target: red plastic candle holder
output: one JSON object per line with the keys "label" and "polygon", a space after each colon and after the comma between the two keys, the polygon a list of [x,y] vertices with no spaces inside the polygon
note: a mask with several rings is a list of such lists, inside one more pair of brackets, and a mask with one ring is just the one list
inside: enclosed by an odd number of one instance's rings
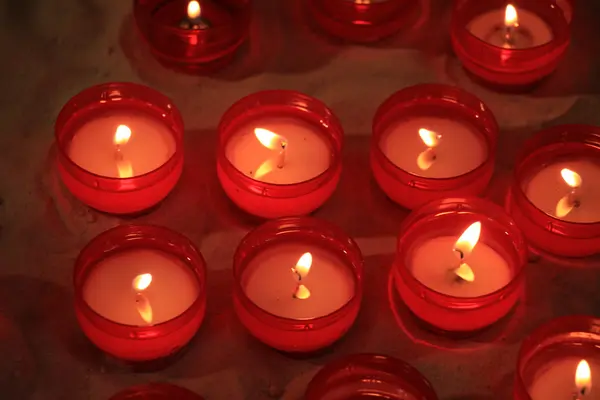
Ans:
{"label": "red plastic candle holder", "polygon": [[[264,218],[275,218],[294,215],[303,215],[311,213],[323,204],[335,190],[339,181],[342,169],[341,152],[344,136],[342,127],[338,119],[328,107],[320,101],[299,92],[282,90],[258,92],[243,98],[230,107],[222,117],[218,128],[219,138],[217,153],[217,171],[220,182],[227,195],[235,204],[248,213]],[[326,150],[322,156],[328,159],[328,166],[326,170],[310,179],[291,183],[270,183],[256,179],[239,170],[228,157],[227,148],[242,129],[258,128],[276,119],[286,119],[288,124],[298,123],[312,130],[313,134]],[[298,150],[296,141],[287,147],[288,154]],[[306,156],[304,161],[307,166],[316,161]],[[309,147],[303,150],[304,154],[310,154],[313,150]],[[255,151],[243,149],[246,155]],[[294,167],[303,167],[302,163],[297,162]],[[286,135],[285,131],[276,133]]]}
{"label": "red plastic candle holder", "polygon": [[[80,253],[76,261],[74,271],[75,309],[77,318],[84,333],[95,345],[105,352],[121,360],[133,362],[143,362],[164,359],[174,354],[185,346],[192,338],[200,327],[205,314],[206,300],[205,288],[206,282],[206,268],[202,255],[188,239],[181,235],[162,227],[149,226],[122,225],[104,232],[88,243]],[[86,301],[83,293],[86,283],[100,262],[110,257],[129,251],[141,249],[158,251],[178,260],[189,269],[189,276],[194,279],[198,290],[198,297],[184,312],[167,321],[147,326],[127,325],[113,321],[96,312]],[[107,288],[107,296],[111,295],[112,291],[120,283],[115,281],[112,288]],[[172,296],[178,295],[176,286]]]}
{"label": "red plastic candle holder", "polygon": [[[184,127],[181,115],[170,99],[148,87],[131,83],[107,83],[87,88],[69,100],[58,115],[55,125],[55,136],[58,153],[57,165],[60,176],[67,189],[82,202],[97,210],[114,214],[129,214],[143,211],[157,204],[167,196],[179,180],[183,167],[183,139]],[[174,146],[174,152],[166,162],[150,172],[128,178],[118,178],[98,175],[76,164],[72,159],[69,150],[74,137],[81,128],[92,121],[109,117],[112,115],[133,115],[150,120],[172,135]],[[97,149],[91,148],[90,153],[94,153]]]}
{"label": "red plastic candle holder", "polygon": [[563,57],[570,41],[570,33],[569,22],[562,9],[556,6],[555,0],[518,0],[509,2],[519,11],[533,21],[528,28],[526,18],[520,18],[520,29],[530,29],[528,34],[533,38],[536,34],[541,37],[548,36],[548,42],[545,38],[538,44],[531,38],[531,47],[509,48],[494,44],[473,33],[470,27],[476,20],[489,17],[490,30],[494,30],[494,23],[499,24],[496,30],[504,28],[504,11],[508,3],[504,0],[479,1],[475,0],[456,0],[454,6],[451,24],[451,38],[454,51],[466,69],[476,76],[491,84],[505,86],[522,86],[535,83],[553,72]]}
{"label": "red plastic candle holder", "polygon": [[[575,374],[579,361],[586,360],[590,366],[592,383],[598,375],[600,358],[600,319],[589,316],[568,316],[555,319],[538,328],[528,337],[523,342],[519,352],[514,389],[514,400],[539,400],[553,398],[576,398]],[[592,397],[595,391],[592,387]]]}
{"label": "red plastic candle holder", "polygon": [[309,400],[338,399],[360,399],[367,398],[437,400],[438,398],[430,383],[414,368],[403,361],[389,356],[373,354],[354,354],[336,360],[324,366],[315,376],[309,384],[304,399]]}
{"label": "red plastic candle holder", "polygon": [[[270,220],[249,233],[241,242],[234,256],[234,307],[240,321],[254,337],[273,348],[290,353],[306,353],[316,351],[332,344],[345,334],[353,324],[359,311],[362,295],[363,259],[357,244],[337,227],[327,222],[309,217],[288,217],[275,220]],[[311,298],[328,302],[334,297],[341,280],[351,283],[351,294],[346,302],[332,308],[331,312],[313,317],[295,318],[278,315],[258,305],[258,298],[252,298],[251,289],[251,275],[270,262],[274,266],[272,279],[263,280],[265,298],[273,297],[267,301],[284,302],[289,295],[289,307],[285,312],[295,313],[305,300],[293,298],[296,282],[292,270],[295,264],[279,263],[276,254],[280,251],[289,251],[291,245],[299,251],[290,257],[295,261],[297,256],[306,251],[313,252],[314,261],[307,279],[301,280],[311,292]],[[336,263],[340,279],[331,275],[321,282],[310,281],[311,274],[319,275],[319,267],[323,271],[324,265],[319,265],[318,253],[324,254]],[[291,286],[286,285],[288,274]]]}
{"label": "red plastic candle holder", "polygon": [[[545,169],[562,163],[564,168],[574,165],[573,169],[577,172],[578,161],[587,160],[591,163],[596,163],[600,172],[600,128],[586,125],[561,125],[540,132],[526,142],[516,163],[513,183],[506,197],[506,207],[526,237],[534,253],[545,253],[565,257],[584,257],[600,253],[600,221],[592,222],[573,222],[551,215],[537,207],[528,197],[527,188],[534,177]],[[592,171],[580,171],[583,178],[582,185],[597,185],[598,176],[594,176]],[[551,188],[564,186],[566,195],[570,190],[565,182],[561,182],[559,166],[554,180],[549,181],[547,187]],[[553,194],[549,193],[546,197],[551,198]],[[597,203],[597,199],[587,200]]]}
{"label": "red plastic candle holder", "polygon": [[[374,118],[372,141],[370,151],[370,163],[376,182],[389,198],[405,208],[412,209],[433,200],[448,197],[475,196],[480,195],[486,188],[493,174],[495,159],[495,152],[498,133],[498,126],[493,114],[483,102],[474,96],[456,87],[434,84],[424,84],[410,87],[397,92],[390,97],[379,107]],[[433,121],[452,121],[469,129],[473,138],[477,136],[485,148],[486,155],[482,157],[482,162],[471,170],[456,176],[438,178],[420,176],[402,169],[387,156],[382,148],[383,140],[394,125],[417,119],[427,122],[429,118]],[[418,130],[401,132],[403,136],[414,135],[418,138]],[[474,156],[466,151],[465,158]]]}
{"label": "red plastic candle holder", "polygon": [[[412,313],[436,331],[455,333],[469,333],[478,331],[496,322],[509,313],[522,294],[524,277],[523,271],[527,261],[527,247],[522,235],[516,225],[504,212],[500,207],[486,200],[477,198],[465,198],[463,199],[446,199],[432,202],[412,212],[402,223],[396,256],[392,268],[396,289],[400,297]],[[435,290],[428,286],[443,278],[432,274],[419,274],[424,276],[430,275],[432,283],[424,283],[415,276],[418,267],[415,257],[420,247],[429,241],[445,237],[452,237],[449,252],[454,246],[454,238],[458,239],[468,226],[477,221],[481,222],[481,234],[474,251],[482,244],[497,254],[506,264],[504,268],[508,268],[508,283],[494,291],[473,297],[457,297],[445,291]],[[492,256],[483,256],[483,249],[478,262],[487,266],[475,272],[475,283],[479,274],[488,274],[478,279],[490,280],[492,275],[501,276],[492,269]],[[420,265],[421,269],[427,269],[435,264],[435,258],[446,250],[430,248],[430,252],[437,254],[429,257],[430,264]],[[461,282],[460,285],[469,285],[473,283]],[[471,259],[467,257],[464,262],[469,263]],[[456,266],[448,265],[449,270]]]}
{"label": "red plastic candle holder", "polygon": [[152,383],[135,386],[124,390],[110,398],[110,400],[171,400],[175,399],[180,400],[203,400],[203,398],[187,389],[174,385],[166,383]]}
{"label": "red plastic candle holder", "polygon": [[374,42],[389,36],[395,33],[411,23],[414,17],[413,9],[417,3],[413,1],[399,0],[366,1],[356,0],[308,0],[307,6],[314,20],[320,28],[331,35],[352,41],[363,43]]}
{"label": "red plastic candle holder", "polygon": [[134,0],[134,15],[139,32],[149,46],[155,57],[165,66],[191,73],[212,72],[227,65],[233,58],[237,50],[247,38],[251,19],[251,0],[199,0],[200,8],[200,25],[187,29],[180,24],[187,19],[189,0]]}

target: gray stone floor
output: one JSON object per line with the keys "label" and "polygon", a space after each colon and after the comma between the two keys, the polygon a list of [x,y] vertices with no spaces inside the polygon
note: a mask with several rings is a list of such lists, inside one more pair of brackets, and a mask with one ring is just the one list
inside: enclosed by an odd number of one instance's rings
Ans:
{"label": "gray stone floor", "polygon": [[[161,380],[183,385],[210,399],[298,399],[316,369],[331,359],[354,352],[381,352],[403,358],[419,369],[432,383],[443,400],[509,399],[519,342],[535,327],[554,316],[577,313],[598,314],[600,309],[598,260],[589,260],[587,268],[567,267],[544,261],[527,266],[528,295],[509,320],[480,336],[464,341],[446,341],[417,329],[407,316],[402,330],[391,313],[386,290],[388,271],[398,225],[406,213],[388,201],[372,182],[367,157],[371,120],[377,105],[398,88],[425,82],[455,83],[481,97],[496,114],[502,129],[499,159],[489,197],[501,202],[518,144],[541,128],[561,123],[600,124],[600,2],[581,0],[575,14],[573,43],[559,71],[527,95],[497,94],[470,81],[448,47],[448,0],[420,0],[424,16],[412,31],[374,47],[343,46],[314,33],[297,16],[295,1],[257,0],[251,40],[233,65],[212,78],[184,76],[161,68],[149,55],[132,28],[130,0],[0,0],[0,133],[0,399],[103,399],[132,384]],[[171,196],[154,212],[127,222],[163,224],[190,237],[201,249],[209,265],[208,315],[195,340],[176,363],[156,373],[136,373],[104,356],[87,341],[76,324],[72,304],[71,268],[80,248],[95,235],[124,221],[92,211],[75,201],[62,187],[54,170],[53,121],[64,102],[86,86],[111,80],[142,82],[171,96],[184,115],[186,126],[186,163],[183,178]],[[246,334],[233,314],[230,299],[232,255],[240,238],[256,223],[231,206],[216,182],[214,153],[215,129],[221,114],[239,97],[261,89],[296,89],[324,100],[340,116],[347,134],[342,182],[333,198],[315,215],[338,223],[359,242],[366,258],[366,288],[363,308],[353,330],[327,353],[312,359],[293,360],[256,342]]]}

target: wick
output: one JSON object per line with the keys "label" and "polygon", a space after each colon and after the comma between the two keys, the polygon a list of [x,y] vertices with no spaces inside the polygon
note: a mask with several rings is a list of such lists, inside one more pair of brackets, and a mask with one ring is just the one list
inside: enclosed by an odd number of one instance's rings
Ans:
{"label": "wick", "polygon": [[302,275],[295,269],[292,271],[297,275],[299,283],[301,280],[302,282]]}
{"label": "wick", "polygon": [[464,254],[461,249],[456,248],[452,250],[456,252],[459,254],[459,255],[461,262],[464,258]]}

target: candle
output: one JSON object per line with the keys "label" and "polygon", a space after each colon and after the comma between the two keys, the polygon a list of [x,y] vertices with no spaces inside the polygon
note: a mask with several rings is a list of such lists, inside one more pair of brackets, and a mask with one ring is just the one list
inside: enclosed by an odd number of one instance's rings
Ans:
{"label": "candle", "polygon": [[[332,313],[338,310],[343,306],[354,296],[355,288],[354,277],[338,256],[313,245],[301,243],[279,245],[271,247],[258,254],[249,264],[243,278],[243,287],[248,298],[258,306],[268,312],[281,317],[301,320],[321,317]],[[312,261],[303,265],[302,254],[308,254]],[[299,276],[295,270],[300,270]]]}
{"label": "candle", "polygon": [[198,285],[189,267],[178,259],[163,252],[150,249],[138,249],[118,253],[98,263],[87,278],[83,290],[84,301],[98,314],[116,323],[134,326],[156,325],[177,317],[189,308],[198,297],[199,291]]}
{"label": "candle", "polygon": [[81,251],[74,267],[75,307],[78,321],[84,333],[94,344],[107,353],[120,359],[136,362],[149,361],[167,357],[175,353],[190,341],[197,331],[203,319],[205,311],[205,265],[202,256],[188,239],[167,229],[154,226],[121,225],[97,236]]}
{"label": "candle", "polygon": [[141,35],[158,61],[167,67],[183,72],[193,74],[211,73],[220,70],[234,59],[235,53],[248,37],[251,16],[252,2],[245,0],[230,0],[226,2],[211,0],[134,0],[134,16]]}
{"label": "candle", "polygon": [[242,128],[232,136],[227,145],[226,152],[227,157],[234,167],[250,178],[263,182],[282,185],[298,183],[310,180],[326,171],[330,167],[331,151],[327,143],[318,132],[316,128],[301,120],[289,118],[272,118],[258,121]]}
{"label": "candle", "polygon": [[253,336],[272,347],[282,351],[301,353],[312,352],[332,344],[347,332],[354,322],[359,310],[362,297],[361,287],[363,260],[358,246],[337,227],[327,222],[307,217],[287,217],[268,221],[252,231],[242,240],[234,257],[234,308],[239,319]]}
{"label": "candle", "polygon": [[336,399],[378,399],[401,400],[437,400],[438,398],[430,383],[415,368],[401,360],[389,356],[374,354],[352,354],[340,358],[328,363],[316,374],[308,385],[303,398],[307,400]]}
{"label": "candle", "polygon": [[474,36],[494,46],[509,49],[522,49],[534,47],[546,44],[553,40],[553,35],[551,27],[541,18],[534,13],[525,9],[521,9],[517,10],[513,5],[509,4],[505,9],[500,9],[494,10],[478,15],[468,23],[467,28]]}
{"label": "candle", "polygon": [[525,88],[547,76],[554,71],[565,54],[570,40],[570,29],[569,24],[561,8],[557,6],[555,0],[541,0],[522,2],[515,6],[502,0],[491,0],[484,2],[477,0],[464,0],[454,3],[451,26],[451,37],[454,50],[464,67],[476,77],[497,89],[506,88]]}
{"label": "candle", "polygon": [[427,204],[413,211],[402,223],[396,256],[392,269],[396,289],[404,303],[416,316],[437,330],[466,333],[473,332],[489,326],[508,314],[521,296],[523,278],[521,272],[527,261],[527,247],[521,234],[512,220],[495,204],[479,198],[441,199]]}
{"label": "candle", "polygon": [[528,390],[531,400],[561,399],[574,400],[600,400],[600,390],[594,387],[592,377],[595,376],[600,376],[600,362],[597,360],[585,360],[575,357],[565,357],[563,358],[553,359],[543,365],[537,373],[532,382]]}
{"label": "candle", "polygon": [[462,265],[457,260],[457,248],[460,248],[461,239],[449,236],[436,237],[425,241],[414,250],[411,272],[417,280],[434,291],[455,297],[469,298],[482,296],[496,291],[504,287],[511,281],[512,271],[507,261],[495,250],[484,243],[478,242],[479,234],[476,230],[480,229],[481,225],[478,221],[464,232],[462,240],[467,242],[461,246],[467,255]]}
{"label": "candle", "polygon": [[541,169],[531,177],[529,181],[524,184],[524,190],[527,197],[536,207],[551,216],[564,221],[580,223],[595,223],[600,222],[600,172],[600,162],[592,159],[578,159],[551,164]]}
{"label": "candle", "polygon": [[494,116],[484,103],[473,95],[451,86],[432,84],[411,86],[395,93],[379,106],[373,122],[373,133],[370,151],[370,163],[375,179],[382,190],[394,201],[405,208],[412,209],[439,198],[472,196],[478,196],[485,190],[493,174],[494,158],[498,129]]}
{"label": "candle", "polygon": [[85,123],[75,132],[68,149],[68,155],[71,160],[80,167],[96,175],[113,178],[129,178],[146,174],[157,169],[166,163],[175,154],[176,142],[168,126],[160,121],[140,113],[122,113],[116,112],[104,116],[100,116]]}
{"label": "candle", "polygon": [[385,155],[394,165],[411,174],[428,178],[447,178],[459,176],[469,172],[480,166],[488,157],[487,143],[474,127],[459,121],[448,119],[432,117],[416,117],[398,121],[390,126],[383,135],[380,144],[381,149]]}
{"label": "candle", "polygon": [[598,182],[600,175],[600,152],[594,144],[600,132],[600,128],[586,125],[559,125],[539,132],[526,142],[520,152],[515,165],[514,180],[506,199],[506,207],[526,236],[534,252],[551,257],[586,257],[600,253],[600,186]]}
{"label": "candle", "polygon": [[104,212],[118,214],[133,214],[149,209],[164,199],[172,190],[180,178],[183,167],[183,122],[179,112],[170,99],[148,87],[131,83],[105,83],[85,89],[67,102],[57,117],[55,126],[56,144],[58,150],[57,165],[60,176],[67,189],[82,202],[93,208]]}
{"label": "candle", "polygon": [[309,214],[322,205],[331,195],[337,186],[341,173],[341,148],[343,141],[343,131],[340,123],[327,106],[318,100],[294,91],[265,91],[252,94],[238,101],[224,114],[219,125],[219,142],[217,160],[217,172],[220,183],[229,198],[239,207],[249,213],[262,218],[276,218],[284,216]]}
{"label": "candle", "polygon": [[600,392],[596,381],[600,371],[600,361],[598,329],[600,322],[597,318],[586,316],[567,316],[554,319],[538,328],[523,341],[520,347],[515,379],[514,394],[514,400],[533,400],[556,399],[581,400],[600,400]]}

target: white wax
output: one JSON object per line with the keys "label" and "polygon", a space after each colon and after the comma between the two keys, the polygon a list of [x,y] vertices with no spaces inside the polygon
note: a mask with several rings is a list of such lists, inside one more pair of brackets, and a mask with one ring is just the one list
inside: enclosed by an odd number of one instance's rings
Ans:
{"label": "white wax", "polygon": [[[472,127],[458,121],[434,117],[416,117],[405,120],[401,120],[392,125],[382,136],[379,147],[390,161],[403,170],[412,174],[428,178],[446,178],[459,176],[469,172],[481,165],[487,157],[488,149],[484,138]],[[417,165],[418,156],[427,149],[418,133],[421,128],[431,130],[442,136],[440,143],[434,150],[436,158],[430,168],[423,170]]]}
{"label": "white wax", "polygon": [[116,130],[119,125],[127,125],[132,131],[131,137],[127,143],[120,146],[121,155],[123,160],[130,163],[133,171],[133,176],[143,175],[156,169],[166,163],[176,151],[176,143],[168,127],[160,121],[144,114],[138,113],[115,113],[93,119],[86,123],[74,134],[68,150],[68,154],[72,161],[84,169],[97,175],[116,178],[120,177],[118,168],[117,147],[114,143],[114,138]]}
{"label": "white wax", "polygon": [[[573,396],[576,391],[575,378],[575,373],[581,358],[570,357],[572,358],[562,358],[553,360],[546,364],[537,374],[534,378],[528,390],[532,400],[572,400]],[[592,380],[592,385],[591,389],[581,400],[600,400],[600,387],[597,382],[600,377],[600,363],[596,360],[585,359],[590,365]]]}
{"label": "white wax", "polygon": [[[540,46],[552,41],[553,37],[553,33],[550,27],[542,18],[531,12],[521,8],[517,8],[519,23],[519,27],[515,31],[515,41],[513,42],[514,48],[526,48]],[[472,34],[480,39],[498,47],[505,47],[504,28],[505,8],[495,10],[479,15],[469,22],[467,28]]]}
{"label": "white wax", "polygon": [[199,294],[199,287],[190,269],[180,260],[166,253],[150,249],[137,249],[121,252],[111,256],[97,264],[88,276],[83,288],[83,297],[86,302],[95,312],[112,321],[122,324],[136,326],[142,326],[147,325],[141,317],[136,304],[136,293],[132,286],[133,281],[136,276],[148,273],[152,274],[152,281],[149,287],[142,292],[148,300],[153,312],[153,324],[158,324],[172,319],[182,314],[195,302]]}
{"label": "white wax", "polygon": [[[258,306],[269,313],[282,317],[293,319],[306,319],[324,316],[335,312],[347,303],[354,296],[355,284],[353,276],[351,272],[336,255],[310,244],[290,243],[271,247],[258,254],[250,263],[243,277],[242,285],[248,298]],[[297,277],[291,270],[305,252],[310,252],[313,257],[312,266],[309,273],[301,282],[311,293],[310,298],[302,300],[293,297],[298,282]]]}
{"label": "white wax", "polygon": [[577,198],[580,202],[580,206],[573,209],[569,214],[559,219],[572,222],[589,223],[600,222],[600,160],[596,161],[589,159],[581,159],[552,164],[540,170],[525,183],[524,190],[530,201],[539,209],[551,216],[555,217],[556,207],[561,198],[568,194],[571,190],[562,177],[560,172],[563,168],[567,168],[578,173],[582,179],[582,185],[577,191]]}
{"label": "white wax", "polygon": [[459,281],[451,270],[459,266],[457,254],[453,251],[458,237],[444,236],[427,240],[417,246],[414,250],[411,267],[412,275],[423,284],[435,291],[455,297],[471,298],[485,295],[496,291],[507,285],[511,281],[512,273],[509,265],[505,259],[493,249],[480,241],[474,248],[471,254],[466,257],[465,261],[474,273],[476,279],[472,282]]}
{"label": "white wax", "polygon": [[[263,182],[275,184],[293,184],[309,180],[316,177],[326,171],[330,167],[331,151],[327,142],[318,132],[318,128],[299,119],[282,117],[278,118],[261,119],[243,127],[231,137],[226,148],[226,155],[229,160],[239,171],[252,178]],[[254,173],[267,160],[276,160],[279,153],[279,150],[272,150],[264,146],[259,142],[254,133],[254,128],[264,128],[284,137],[287,143],[284,168],[277,168],[275,164],[270,172],[260,177],[255,177]]]}

